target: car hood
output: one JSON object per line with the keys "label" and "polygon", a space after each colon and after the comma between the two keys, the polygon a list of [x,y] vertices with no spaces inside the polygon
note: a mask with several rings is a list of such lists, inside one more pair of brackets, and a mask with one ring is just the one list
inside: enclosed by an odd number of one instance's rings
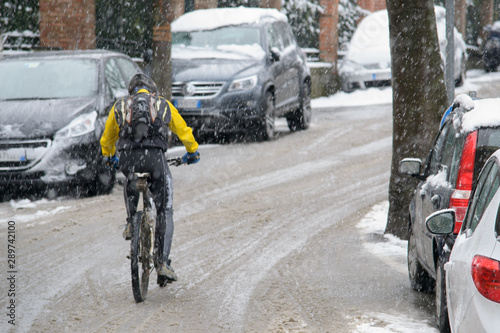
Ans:
{"label": "car hood", "polygon": [[172,62],[172,72],[173,82],[204,81],[228,81],[239,75],[253,75],[264,65],[262,60],[253,59],[249,58],[244,60],[212,59],[174,59]]}
{"label": "car hood", "polygon": [[354,48],[350,49],[346,57],[346,60],[362,65],[385,63],[390,65],[391,61],[390,49],[388,45],[387,46],[383,45],[384,46],[376,46],[368,48],[362,49],[358,49]]}
{"label": "car hood", "polygon": [[52,137],[56,132],[68,124],[77,116],[93,109],[97,99],[95,96],[90,98],[49,99],[47,100],[20,100],[0,101],[0,139],[28,139]]}

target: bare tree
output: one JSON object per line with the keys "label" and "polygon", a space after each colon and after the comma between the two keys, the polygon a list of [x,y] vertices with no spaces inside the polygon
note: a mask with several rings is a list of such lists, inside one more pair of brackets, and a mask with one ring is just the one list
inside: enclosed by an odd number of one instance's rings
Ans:
{"label": "bare tree", "polygon": [[408,225],[408,207],[417,181],[398,173],[398,162],[405,157],[426,157],[437,133],[440,120],[447,103],[447,98],[442,61],[440,56],[433,0],[406,1],[386,0],[389,17],[393,95],[393,150],[389,191],[389,199],[390,205],[387,224],[385,232],[407,239]]}

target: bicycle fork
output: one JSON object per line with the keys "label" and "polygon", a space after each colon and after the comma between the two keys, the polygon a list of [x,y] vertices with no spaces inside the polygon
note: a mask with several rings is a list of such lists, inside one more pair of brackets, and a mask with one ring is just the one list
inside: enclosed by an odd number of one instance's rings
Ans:
{"label": "bicycle fork", "polygon": [[155,234],[156,228],[156,209],[154,201],[152,197],[149,192],[147,179],[144,177],[140,177],[137,181],[137,189],[142,193],[143,199],[143,216],[142,227],[146,228],[149,232],[143,232],[142,235],[148,235],[150,239],[146,243],[151,245],[147,248],[148,253],[146,254],[147,258],[145,258],[148,263],[148,269],[152,269],[156,265],[156,260],[155,256],[156,250]]}

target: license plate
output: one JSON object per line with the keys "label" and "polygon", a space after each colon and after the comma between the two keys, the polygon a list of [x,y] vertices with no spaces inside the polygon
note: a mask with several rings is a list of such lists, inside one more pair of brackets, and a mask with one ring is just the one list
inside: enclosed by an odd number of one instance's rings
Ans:
{"label": "license plate", "polygon": [[191,99],[183,99],[179,100],[175,100],[174,102],[174,106],[178,108],[200,108],[201,106],[201,104],[199,100]]}
{"label": "license plate", "polygon": [[14,162],[25,161],[26,159],[26,154],[25,149],[21,148],[11,148],[13,149],[1,150],[0,151],[0,161],[5,162]]}

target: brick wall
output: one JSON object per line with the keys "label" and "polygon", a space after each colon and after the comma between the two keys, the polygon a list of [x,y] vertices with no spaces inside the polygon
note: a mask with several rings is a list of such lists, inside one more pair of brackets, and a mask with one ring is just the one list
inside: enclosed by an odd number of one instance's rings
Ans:
{"label": "brick wall", "polygon": [[362,8],[372,12],[384,9],[386,9],[386,0],[358,0],[358,5]]}
{"label": "brick wall", "polygon": [[39,0],[40,22],[40,43],[42,47],[59,48],[68,50],[81,49],[91,49],[95,48],[95,4],[94,0]]}
{"label": "brick wall", "polygon": [[[319,43],[320,57],[321,61],[328,62],[336,65],[337,58],[338,36],[337,30],[338,18],[338,6],[339,0],[320,0],[320,4],[324,9],[324,10],[320,17],[320,28]],[[335,70],[335,66],[332,68]]]}
{"label": "brick wall", "polygon": [[195,0],[195,10],[202,9],[217,8],[217,0]]}

